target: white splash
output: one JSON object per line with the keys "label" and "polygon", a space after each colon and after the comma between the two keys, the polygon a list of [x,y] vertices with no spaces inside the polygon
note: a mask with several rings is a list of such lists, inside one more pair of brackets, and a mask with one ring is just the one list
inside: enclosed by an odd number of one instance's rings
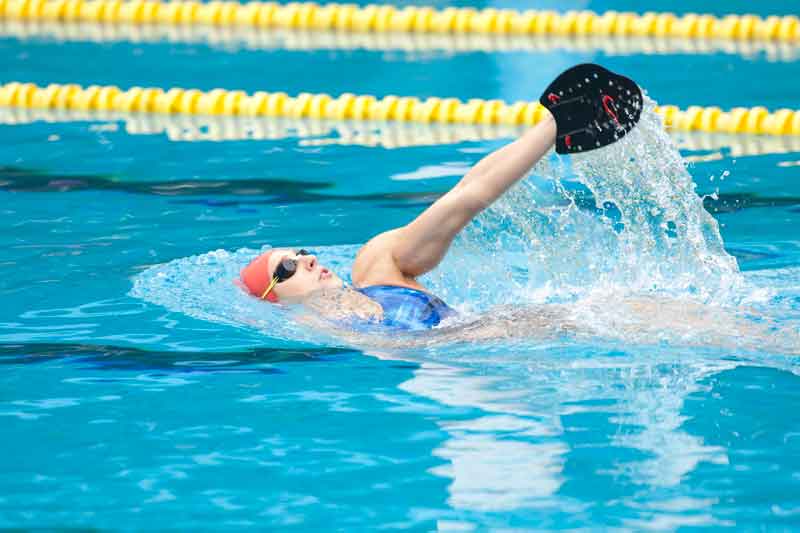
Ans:
{"label": "white splash", "polygon": [[716,220],[706,211],[676,147],[664,130],[649,98],[638,126],[621,141],[608,147],[569,158],[550,158],[537,165],[532,174],[477,218],[458,238],[453,254],[429,280],[435,291],[452,300],[467,296],[484,308],[491,305],[573,300],[594,293],[663,293],[692,296],[702,301],[728,301],[743,281],[734,258],[725,251]]}

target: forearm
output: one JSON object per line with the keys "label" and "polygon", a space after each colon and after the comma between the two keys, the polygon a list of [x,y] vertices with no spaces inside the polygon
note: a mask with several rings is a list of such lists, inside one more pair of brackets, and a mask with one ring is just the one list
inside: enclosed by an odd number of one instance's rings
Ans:
{"label": "forearm", "polygon": [[556,135],[556,126],[552,116],[548,115],[544,120],[526,132],[516,140],[486,156],[474,166],[470,170],[455,187],[456,191],[461,189],[484,208],[493,202],[514,184],[525,176],[531,169],[554,144]]}
{"label": "forearm", "polygon": [[397,239],[392,252],[395,264],[405,275],[418,276],[434,268],[441,260],[456,234],[474,217],[493,202],[514,184],[525,176],[542,156],[552,147],[555,141],[556,129],[554,121],[549,115],[543,122],[532,128],[515,141],[491,153],[474,166],[457,185],[437,201],[411,223],[400,230],[401,238]]}

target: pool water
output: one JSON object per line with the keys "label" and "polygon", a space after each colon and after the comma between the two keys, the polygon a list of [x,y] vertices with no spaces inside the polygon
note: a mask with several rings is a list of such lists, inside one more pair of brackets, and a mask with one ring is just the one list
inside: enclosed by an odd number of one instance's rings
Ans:
{"label": "pool water", "polygon": [[[298,326],[288,314],[260,308],[231,284],[239,267],[264,246],[307,246],[344,274],[358,246],[375,234],[409,222],[502,140],[453,130],[369,128],[341,125],[310,134],[308,124],[269,125],[262,138],[217,141],[213,125],[157,127],[123,117],[55,118],[0,125],[0,247],[0,364],[0,529],[374,530],[737,529],[800,529],[800,320],[800,145],[737,137],[675,135],[688,175],[655,129],[632,139],[626,150],[572,161],[549,158],[532,177],[461,237],[449,262],[427,280],[465,319],[426,336],[344,335],[340,331]],[[91,42],[1,38],[5,81],[60,82],[322,92],[531,99],[560,71],[577,62],[596,61],[635,78],[660,104],[797,107],[798,62],[759,52],[627,54],[574,50],[470,52],[247,48],[171,42]],[[789,14],[792,5],[776,0],[758,3],[651,3],[649,10]],[[658,214],[635,221],[621,219],[644,189],[676,218],[650,246]],[[520,7],[639,9],[636,5],[570,1]],[[538,316],[565,325],[560,313],[587,330],[541,326]],[[681,224],[690,218],[703,237],[682,241]],[[489,259],[501,265],[498,279],[479,275]],[[642,300],[646,282],[656,287]]]}

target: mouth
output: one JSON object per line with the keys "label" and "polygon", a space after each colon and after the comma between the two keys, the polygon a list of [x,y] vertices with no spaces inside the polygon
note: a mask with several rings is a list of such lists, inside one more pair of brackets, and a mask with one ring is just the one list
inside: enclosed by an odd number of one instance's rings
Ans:
{"label": "mouth", "polygon": [[326,268],[322,268],[318,279],[321,281],[322,280],[328,279],[331,277],[332,273]]}

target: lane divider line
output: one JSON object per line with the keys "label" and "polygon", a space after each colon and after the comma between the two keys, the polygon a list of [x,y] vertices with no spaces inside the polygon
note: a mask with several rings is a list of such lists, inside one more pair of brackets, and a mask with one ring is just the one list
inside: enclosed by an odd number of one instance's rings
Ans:
{"label": "lane divider line", "polygon": [[[377,147],[389,149],[514,138],[524,131],[524,126],[473,124],[411,123],[380,121],[365,122],[325,120],[304,118],[180,115],[149,113],[129,113],[109,111],[0,107],[0,125],[23,125],[37,122],[56,123],[90,122],[89,131],[115,132],[122,128],[129,135],[165,135],[170,142],[212,142],[296,139],[299,146],[326,146],[331,145]],[[779,136],[670,131],[677,145],[682,150],[692,152],[683,156],[689,162],[701,162],[765,154],[791,154],[800,152],[800,136]],[[800,161],[789,160],[777,164],[783,167],[800,166]],[[60,140],[57,136],[49,141],[55,142]]]}
{"label": "lane divider line", "polygon": [[39,38],[55,39],[59,41],[104,43],[108,42],[209,44],[231,53],[243,49],[402,51],[406,53],[423,52],[459,53],[479,51],[496,52],[520,51],[541,53],[562,50],[582,52],[601,50],[606,56],[682,54],[734,54],[749,58],[764,56],[767,61],[793,62],[800,58],[800,42],[760,40],[700,39],[655,36],[579,35],[454,34],[394,32],[379,33],[347,31],[233,26],[110,23],[93,21],[73,21],[63,22],[43,20],[0,19],[0,36],[22,39]]}
{"label": "lane divider line", "polygon": [[[520,101],[509,103],[498,100],[444,98],[430,97],[426,99],[389,95],[382,98],[346,93],[336,96],[303,92],[293,97],[285,93],[257,91],[251,95],[239,90],[214,89],[206,92],[195,89],[172,88],[168,89],[135,87],[125,90],[115,86],[56,84],[40,87],[32,83],[11,82],[0,86],[0,106],[39,109],[62,109],[84,111],[106,111],[195,115],[257,116],[364,121],[368,120],[430,123],[529,125],[537,124],[548,112],[537,102]],[[771,112],[763,106],[734,108],[724,112],[720,107],[691,106],[686,109],[667,105],[655,107],[656,112],[662,116],[667,126],[675,130],[780,135],[800,135],[800,111],[786,108]]]}
{"label": "lane divider line", "polygon": [[661,36],[668,37],[787,41],[800,42],[800,18],[794,15],[761,17],[749,14],[718,17],[707,14],[689,13],[681,16],[667,12],[647,12],[642,14],[612,11],[601,13],[585,10],[560,13],[548,10],[532,10],[453,8],[437,9],[425,6],[366,5],[302,2],[280,4],[273,2],[256,2],[176,0],[0,0],[0,17],[34,20],[83,21],[146,24],[156,23],[231,26],[237,25],[293,29],[464,34],[473,33],[497,34]]}

